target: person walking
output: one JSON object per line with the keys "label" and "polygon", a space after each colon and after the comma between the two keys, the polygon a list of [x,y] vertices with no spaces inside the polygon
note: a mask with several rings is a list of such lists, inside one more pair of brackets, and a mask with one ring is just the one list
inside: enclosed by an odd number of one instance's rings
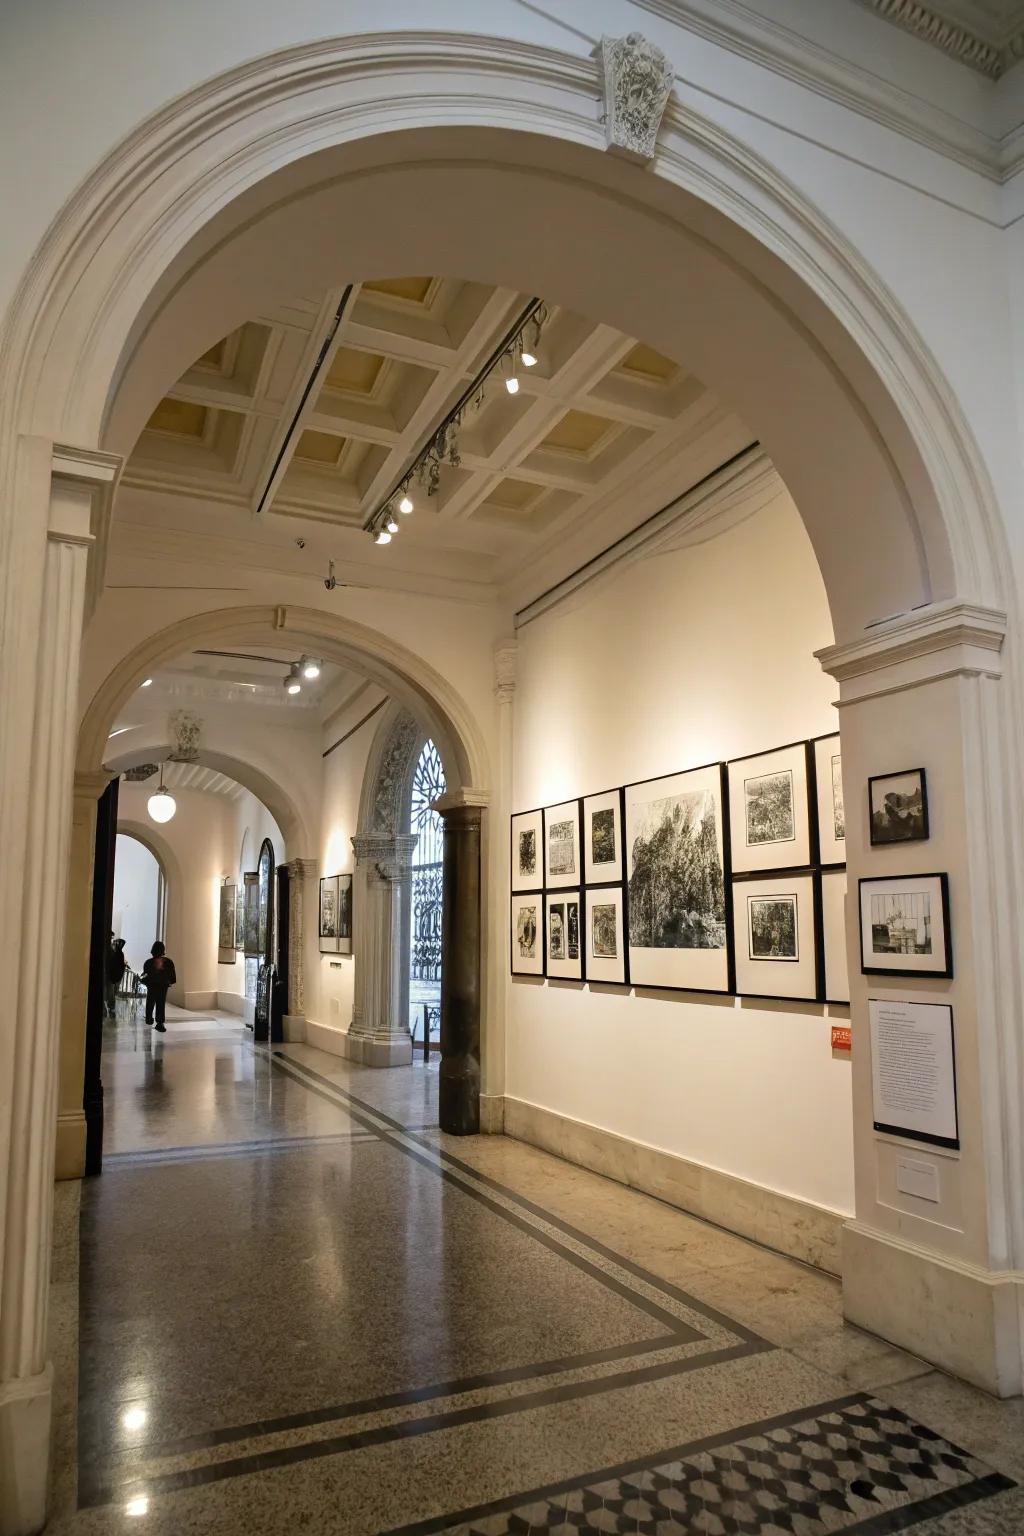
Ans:
{"label": "person walking", "polygon": [[112,930],[106,958],[104,984],[105,1010],[108,1017],[116,1019],[116,996],[128,965],[124,955],[125,940],[115,938]]}
{"label": "person walking", "polygon": [[146,1024],[155,1025],[157,1032],[166,1032],[165,1021],[165,1010],[167,991],[177,980],[173,961],[166,955],[164,943],[156,941],[151,948],[151,956],[144,964],[141,979],[147,990],[146,1009]]}

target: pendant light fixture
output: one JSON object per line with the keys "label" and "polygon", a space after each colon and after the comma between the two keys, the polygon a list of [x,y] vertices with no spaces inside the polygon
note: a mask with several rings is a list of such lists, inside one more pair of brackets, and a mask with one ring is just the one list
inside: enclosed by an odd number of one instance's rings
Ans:
{"label": "pendant light fixture", "polygon": [[166,790],[163,780],[163,764],[161,764],[159,786],[157,791],[149,797],[147,805],[148,814],[154,821],[161,824],[170,821],[176,813],[176,802],[173,796]]}

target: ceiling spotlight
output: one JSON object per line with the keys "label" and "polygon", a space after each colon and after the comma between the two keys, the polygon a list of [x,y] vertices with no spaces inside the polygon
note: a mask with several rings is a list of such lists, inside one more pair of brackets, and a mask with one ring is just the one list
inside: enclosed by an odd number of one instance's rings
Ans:
{"label": "ceiling spotlight", "polygon": [[148,687],[152,684],[153,680],[152,678],[146,678],[140,685],[140,687],[144,688]]}
{"label": "ceiling spotlight", "polygon": [[403,495],[399,503],[399,512],[406,515],[410,514],[414,509],[414,504],[407,491]]}
{"label": "ceiling spotlight", "polygon": [[157,791],[148,799],[147,808],[149,816],[156,822],[162,824],[172,819],[176,812],[176,802],[173,796],[165,789],[163,781],[163,765],[161,765],[159,786]]}
{"label": "ceiling spotlight", "polygon": [[396,534],[399,530],[399,525],[396,521],[393,516],[389,516],[386,523],[386,529],[389,534]]}
{"label": "ceiling spotlight", "polygon": [[392,533],[382,526],[377,532],[375,538],[375,543],[379,545],[387,544],[391,542]]}
{"label": "ceiling spotlight", "polygon": [[283,681],[283,685],[286,692],[290,695],[296,695],[301,691],[300,664],[296,662],[291,664],[289,671]]}
{"label": "ceiling spotlight", "polygon": [[530,368],[536,366],[537,358],[535,354],[528,350],[524,349],[521,354],[521,361],[525,367]]}
{"label": "ceiling spotlight", "polygon": [[320,675],[321,669],[321,664],[317,659],[309,657],[304,657],[301,665],[302,675],[309,680],[314,680]]}
{"label": "ceiling spotlight", "polygon": [[505,381],[507,391],[513,395],[519,392],[519,382],[515,374],[511,374]]}

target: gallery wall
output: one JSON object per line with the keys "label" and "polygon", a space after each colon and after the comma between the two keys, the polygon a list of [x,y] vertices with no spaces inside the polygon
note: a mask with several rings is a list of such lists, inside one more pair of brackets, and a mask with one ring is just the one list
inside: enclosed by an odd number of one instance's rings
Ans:
{"label": "gallery wall", "polygon": [[[519,630],[520,674],[516,703],[513,810],[521,811],[837,730],[833,683],[822,674],[812,652],[832,640],[824,589],[806,534],[790,499],[781,490],[768,505],[729,531],[628,564]],[[832,1050],[828,1007],[659,992],[515,977],[511,983],[506,1092],[510,1097],[836,1213],[853,1210],[852,1125],[849,1060]]]}

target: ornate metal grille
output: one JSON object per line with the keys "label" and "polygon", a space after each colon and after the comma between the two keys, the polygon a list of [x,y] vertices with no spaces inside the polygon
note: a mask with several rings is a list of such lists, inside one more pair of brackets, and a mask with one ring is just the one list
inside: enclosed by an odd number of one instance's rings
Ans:
{"label": "ornate metal grille", "polygon": [[410,972],[412,980],[435,985],[440,983],[441,967],[443,820],[432,808],[432,802],[445,792],[446,784],[442,764],[434,743],[428,739],[423,748],[414,774],[411,802],[410,831],[417,834],[419,839],[413,856]]}

